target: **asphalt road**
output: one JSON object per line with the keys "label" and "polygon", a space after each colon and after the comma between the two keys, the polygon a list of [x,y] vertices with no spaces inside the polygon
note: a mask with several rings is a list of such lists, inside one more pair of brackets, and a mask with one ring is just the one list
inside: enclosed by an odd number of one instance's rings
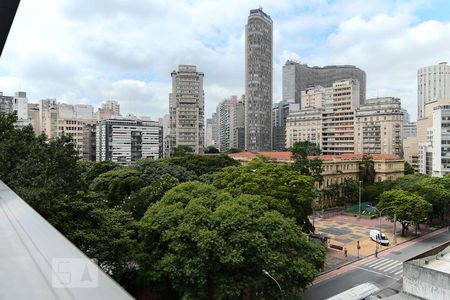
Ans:
{"label": "asphalt road", "polygon": [[388,288],[392,288],[397,290],[401,290],[402,282],[402,262],[420,254],[450,240],[450,233],[448,231],[418,242],[397,251],[393,248],[392,252],[382,257],[369,259],[363,264],[355,266],[353,269],[326,280],[320,282],[309,287],[305,292],[304,296],[306,300],[313,300],[326,299],[337,294],[360,284],[368,282],[373,283],[381,289]]}

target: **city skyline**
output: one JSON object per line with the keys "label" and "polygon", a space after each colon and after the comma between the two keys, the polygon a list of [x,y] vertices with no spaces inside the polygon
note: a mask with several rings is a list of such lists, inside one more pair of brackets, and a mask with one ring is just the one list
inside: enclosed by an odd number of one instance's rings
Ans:
{"label": "city skyline", "polygon": [[245,24],[249,10],[261,5],[274,21],[274,84],[273,103],[281,100],[281,68],[287,59],[296,59],[309,65],[353,64],[367,72],[367,97],[392,96],[400,98],[415,121],[417,114],[417,69],[449,60],[450,52],[444,45],[450,36],[450,22],[443,12],[448,5],[445,1],[413,1],[392,3],[385,1],[373,3],[333,1],[302,4],[287,1],[272,3],[267,1],[219,2],[209,3],[205,1],[168,3],[148,1],[125,6],[122,2],[97,3],[94,7],[86,1],[33,3],[25,0],[21,4],[3,54],[4,58],[0,64],[0,86],[5,95],[20,90],[26,91],[32,101],[51,97],[69,103],[88,103],[98,107],[103,100],[114,99],[121,103],[124,113],[148,115],[155,119],[164,115],[168,110],[168,95],[170,91],[170,73],[180,64],[194,64],[205,73],[205,115],[210,116],[219,102],[225,97],[244,94]]}

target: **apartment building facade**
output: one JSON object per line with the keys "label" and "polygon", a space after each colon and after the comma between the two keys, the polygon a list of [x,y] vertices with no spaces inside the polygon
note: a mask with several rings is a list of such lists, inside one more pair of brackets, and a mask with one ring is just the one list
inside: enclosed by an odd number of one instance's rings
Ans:
{"label": "apartment building facade", "polygon": [[96,131],[96,161],[102,161],[107,160],[115,162],[121,165],[129,165],[140,159],[150,159],[154,160],[160,158],[162,153],[162,129],[158,122],[127,119],[120,119],[110,119],[101,121],[97,126]]}
{"label": "apartment building facade", "polygon": [[172,81],[172,92],[170,95],[170,106],[169,110],[170,120],[170,148],[172,149],[177,146],[182,145],[191,147],[195,154],[203,153],[204,145],[204,97],[203,82],[204,74],[196,71],[196,65],[179,65],[178,70],[171,73]]}
{"label": "apartment building facade", "polygon": [[355,110],[360,106],[360,85],[359,80],[351,79],[334,82],[332,86],[333,93],[331,101],[324,104],[324,110],[322,114],[322,146],[323,154],[328,155],[338,155],[348,153],[355,153]]}
{"label": "apartment building facade", "polygon": [[286,148],[290,148],[297,142],[304,141],[308,141],[316,144],[322,149],[322,115],[324,109],[320,108],[309,107],[304,109],[291,111],[290,110],[289,115],[286,120]]}
{"label": "apartment building facade", "polygon": [[355,153],[376,154],[394,154],[403,157],[403,112],[401,109],[401,103],[399,98],[389,97],[377,98],[367,99],[366,102],[356,109],[355,120]]}

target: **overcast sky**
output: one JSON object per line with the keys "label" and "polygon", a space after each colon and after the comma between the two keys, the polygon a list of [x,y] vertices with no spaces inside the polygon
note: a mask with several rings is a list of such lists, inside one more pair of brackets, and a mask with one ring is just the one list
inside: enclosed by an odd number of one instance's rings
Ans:
{"label": "overcast sky", "polygon": [[171,87],[170,73],[180,64],[195,64],[205,75],[206,117],[210,117],[218,102],[227,97],[244,94],[244,29],[249,10],[261,6],[274,20],[274,102],[281,100],[281,78],[282,66],[287,59],[293,58],[310,65],[354,64],[367,72],[367,97],[386,96],[400,97],[404,106],[416,120],[416,76],[418,68],[450,60],[450,0],[389,1],[345,0],[341,1],[301,0],[297,1],[194,0],[22,0],[0,62],[0,90],[9,95],[18,90],[26,91],[31,102],[46,98],[55,98],[66,103],[89,103],[97,107],[105,99],[117,99],[120,103],[123,114],[147,115],[156,118],[168,113],[168,97]]}

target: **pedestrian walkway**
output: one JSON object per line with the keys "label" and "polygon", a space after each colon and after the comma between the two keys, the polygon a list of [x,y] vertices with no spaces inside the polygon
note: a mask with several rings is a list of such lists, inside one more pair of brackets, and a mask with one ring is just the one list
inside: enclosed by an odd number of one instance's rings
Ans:
{"label": "pedestrian walkway", "polygon": [[362,269],[370,271],[396,279],[401,279],[403,272],[403,262],[387,258],[378,258],[372,257],[364,264],[358,267]]}

